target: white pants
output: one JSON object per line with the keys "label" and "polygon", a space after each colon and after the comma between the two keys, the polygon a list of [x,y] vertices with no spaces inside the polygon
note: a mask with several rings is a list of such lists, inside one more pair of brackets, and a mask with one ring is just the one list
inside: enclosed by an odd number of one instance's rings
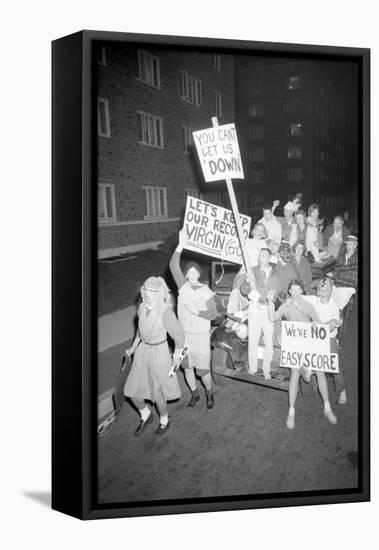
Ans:
{"label": "white pants", "polygon": [[258,346],[262,331],[263,331],[265,347],[264,346],[263,367],[263,374],[269,374],[270,370],[273,351],[273,332],[274,324],[268,319],[268,305],[254,304],[251,301],[249,305],[248,320],[249,337],[248,342],[248,354],[249,370],[256,373],[258,364]]}

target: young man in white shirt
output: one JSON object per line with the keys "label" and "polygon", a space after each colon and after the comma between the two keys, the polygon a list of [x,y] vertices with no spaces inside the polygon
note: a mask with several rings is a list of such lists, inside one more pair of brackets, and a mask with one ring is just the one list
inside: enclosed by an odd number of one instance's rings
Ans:
{"label": "young man in white shirt", "polygon": [[282,226],[273,214],[273,209],[272,205],[266,204],[263,208],[263,216],[258,223],[262,223],[265,227],[267,231],[268,235],[268,239],[272,240],[278,244],[280,244],[282,237]]}

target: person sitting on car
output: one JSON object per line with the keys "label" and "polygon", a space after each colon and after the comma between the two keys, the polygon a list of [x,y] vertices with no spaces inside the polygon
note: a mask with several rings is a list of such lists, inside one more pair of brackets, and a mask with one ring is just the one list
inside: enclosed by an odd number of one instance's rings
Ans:
{"label": "person sitting on car", "polygon": [[[298,210],[300,203],[300,199],[296,198],[292,201],[288,201],[283,208],[283,217],[275,216],[281,225],[282,229],[282,241],[289,243],[290,241],[290,237],[292,233],[295,222],[294,217],[294,213]],[[277,200],[273,202],[273,213],[281,201]]]}
{"label": "person sitting on car", "polygon": [[268,238],[274,241],[279,244],[282,239],[282,228],[279,222],[273,214],[273,206],[269,204],[265,204],[263,207],[263,217],[258,222],[263,224],[267,230]]}
{"label": "person sitting on car", "polygon": [[280,246],[278,251],[279,255],[278,271],[279,283],[279,298],[284,300],[287,296],[288,287],[291,280],[295,279],[297,276],[296,272],[292,263],[292,258],[293,254],[290,245],[286,243],[282,243]]}
{"label": "person sitting on car", "polygon": [[334,217],[333,224],[327,225],[323,233],[323,245],[325,250],[327,250],[329,256],[332,257],[337,258],[343,244],[350,233],[350,231],[344,224],[344,219],[340,214]]}
{"label": "person sitting on car", "polygon": [[346,238],[345,245],[341,250],[336,262],[334,275],[335,277],[335,284],[338,286],[351,286],[357,289],[358,279],[358,237],[355,235],[350,235]]}
{"label": "person sitting on car", "polygon": [[295,273],[295,278],[300,279],[303,283],[304,287],[304,291],[307,295],[312,293],[312,273],[310,265],[308,260],[305,256],[305,244],[301,242],[297,242],[292,246],[293,255],[291,261],[292,266]]}
{"label": "person sitting on car", "polygon": [[300,209],[295,213],[294,217],[295,223],[292,227],[291,232],[289,239],[289,244],[292,246],[297,242],[305,243],[307,226],[306,223],[306,215],[304,210]]}

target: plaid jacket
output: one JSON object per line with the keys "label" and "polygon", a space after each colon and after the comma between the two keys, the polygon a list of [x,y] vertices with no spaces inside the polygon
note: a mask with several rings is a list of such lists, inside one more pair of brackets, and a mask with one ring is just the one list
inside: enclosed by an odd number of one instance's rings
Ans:
{"label": "plaid jacket", "polygon": [[348,260],[347,265],[345,256],[346,252],[346,248],[342,247],[341,253],[339,255],[336,262],[335,271],[335,278],[336,282],[342,285],[352,286],[357,287],[358,281],[358,249],[356,249],[354,253]]}

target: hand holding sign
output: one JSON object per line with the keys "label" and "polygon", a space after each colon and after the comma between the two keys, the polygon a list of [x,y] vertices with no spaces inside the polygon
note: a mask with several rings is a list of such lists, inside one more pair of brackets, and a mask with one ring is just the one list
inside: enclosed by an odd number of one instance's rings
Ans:
{"label": "hand holding sign", "polygon": [[184,249],[188,241],[188,236],[186,231],[185,228],[181,228],[179,232],[179,246]]}

